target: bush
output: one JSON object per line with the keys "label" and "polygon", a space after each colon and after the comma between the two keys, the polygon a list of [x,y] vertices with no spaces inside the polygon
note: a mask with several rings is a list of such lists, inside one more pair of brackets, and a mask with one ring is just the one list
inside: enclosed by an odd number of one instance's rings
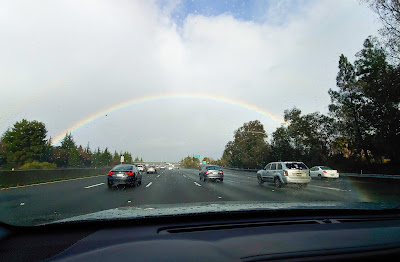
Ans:
{"label": "bush", "polygon": [[20,169],[28,170],[26,169],[56,169],[57,165],[53,163],[43,162],[34,161],[33,162],[25,163],[22,167],[21,165]]}

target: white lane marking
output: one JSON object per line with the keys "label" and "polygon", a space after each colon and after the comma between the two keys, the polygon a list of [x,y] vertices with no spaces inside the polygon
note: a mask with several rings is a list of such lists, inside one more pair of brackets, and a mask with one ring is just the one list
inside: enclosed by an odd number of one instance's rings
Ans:
{"label": "white lane marking", "polygon": [[157,178],[161,176],[159,175],[158,175]]}
{"label": "white lane marking", "polygon": [[25,205],[25,203],[21,202],[23,203],[20,203],[21,206]]}
{"label": "white lane marking", "polygon": [[151,186],[152,182],[151,182],[147,184],[146,187],[146,188],[150,186]]}
{"label": "white lane marking", "polygon": [[98,186],[105,184],[106,183],[101,183],[93,185],[85,187],[84,188],[86,189]]}
{"label": "white lane marking", "polygon": [[222,197],[220,196],[217,197],[220,199],[222,199]]}
{"label": "white lane marking", "polygon": [[201,185],[199,183],[195,182],[194,183],[194,184],[201,187]]}
{"label": "white lane marking", "polygon": [[326,187],[321,186],[309,185],[312,187],[322,188],[332,190],[346,192],[350,191],[348,190],[344,190],[336,188]]}
{"label": "white lane marking", "polygon": [[183,177],[186,177],[184,174]]}

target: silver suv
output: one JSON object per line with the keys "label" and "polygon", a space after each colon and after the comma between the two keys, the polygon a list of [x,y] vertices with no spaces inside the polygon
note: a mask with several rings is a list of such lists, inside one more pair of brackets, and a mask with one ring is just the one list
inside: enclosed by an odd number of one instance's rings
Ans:
{"label": "silver suv", "polygon": [[297,184],[301,187],[306,187],[311,180],[309,168],[302,162],[287,161],[285,162],[273,162],[266,165],[263,169],[258,171],[257,174],[258,183],[261,185],[265,182],[270,182],[275,184],[275,186],[279,188],[285,185],[292,184]]}

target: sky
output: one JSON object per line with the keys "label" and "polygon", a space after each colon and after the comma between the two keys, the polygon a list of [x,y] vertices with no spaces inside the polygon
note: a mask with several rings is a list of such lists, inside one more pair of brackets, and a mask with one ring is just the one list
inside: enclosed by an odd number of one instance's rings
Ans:
{"label": "sky", "polygon": [[37,120],[46,124],[48,136],[55,140],[69,130],[77,144],[114,151],[127,151],[148,161],[178,161],[188,155],[199,154],[203,157],[220,158],[227,142],[233,139],[233,132],[247,121],[260,120],[269,136],[281,125],[284,110],[296,107],[307,113],[316,112],[327,113],[330,100],[328,90],[334,88],[339,56],[344,53],[351,61],[369,35],[376,35],[380,25],[378,18],[364,3],[347,0],[220,1],[156,0],[131,1],[125,0],[49,1],[3,1],[0,12],[0,135],[21,119]]}

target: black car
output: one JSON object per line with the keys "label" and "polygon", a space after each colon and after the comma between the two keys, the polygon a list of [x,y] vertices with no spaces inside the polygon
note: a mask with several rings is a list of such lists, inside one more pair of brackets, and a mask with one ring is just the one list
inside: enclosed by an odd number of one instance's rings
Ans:
{"label": "black car", "polygon": [[107,178],[107,184],[109,188],[110,188],[115,185],[122,184],[127,184],[131,186],[135,186],[140,185],[142,181],[142,177],[141,173],[135,165],[127,164],[122,164],[116,166],[109,171]]}
{"label": "black car", "polygon": [[209,165],[204,167],[200,170],[199,177],[201,181],[202,179],[205,183],[207,180],[211,180],[223,182],[224,175],[223,171],[219,166],[213,165]]}

